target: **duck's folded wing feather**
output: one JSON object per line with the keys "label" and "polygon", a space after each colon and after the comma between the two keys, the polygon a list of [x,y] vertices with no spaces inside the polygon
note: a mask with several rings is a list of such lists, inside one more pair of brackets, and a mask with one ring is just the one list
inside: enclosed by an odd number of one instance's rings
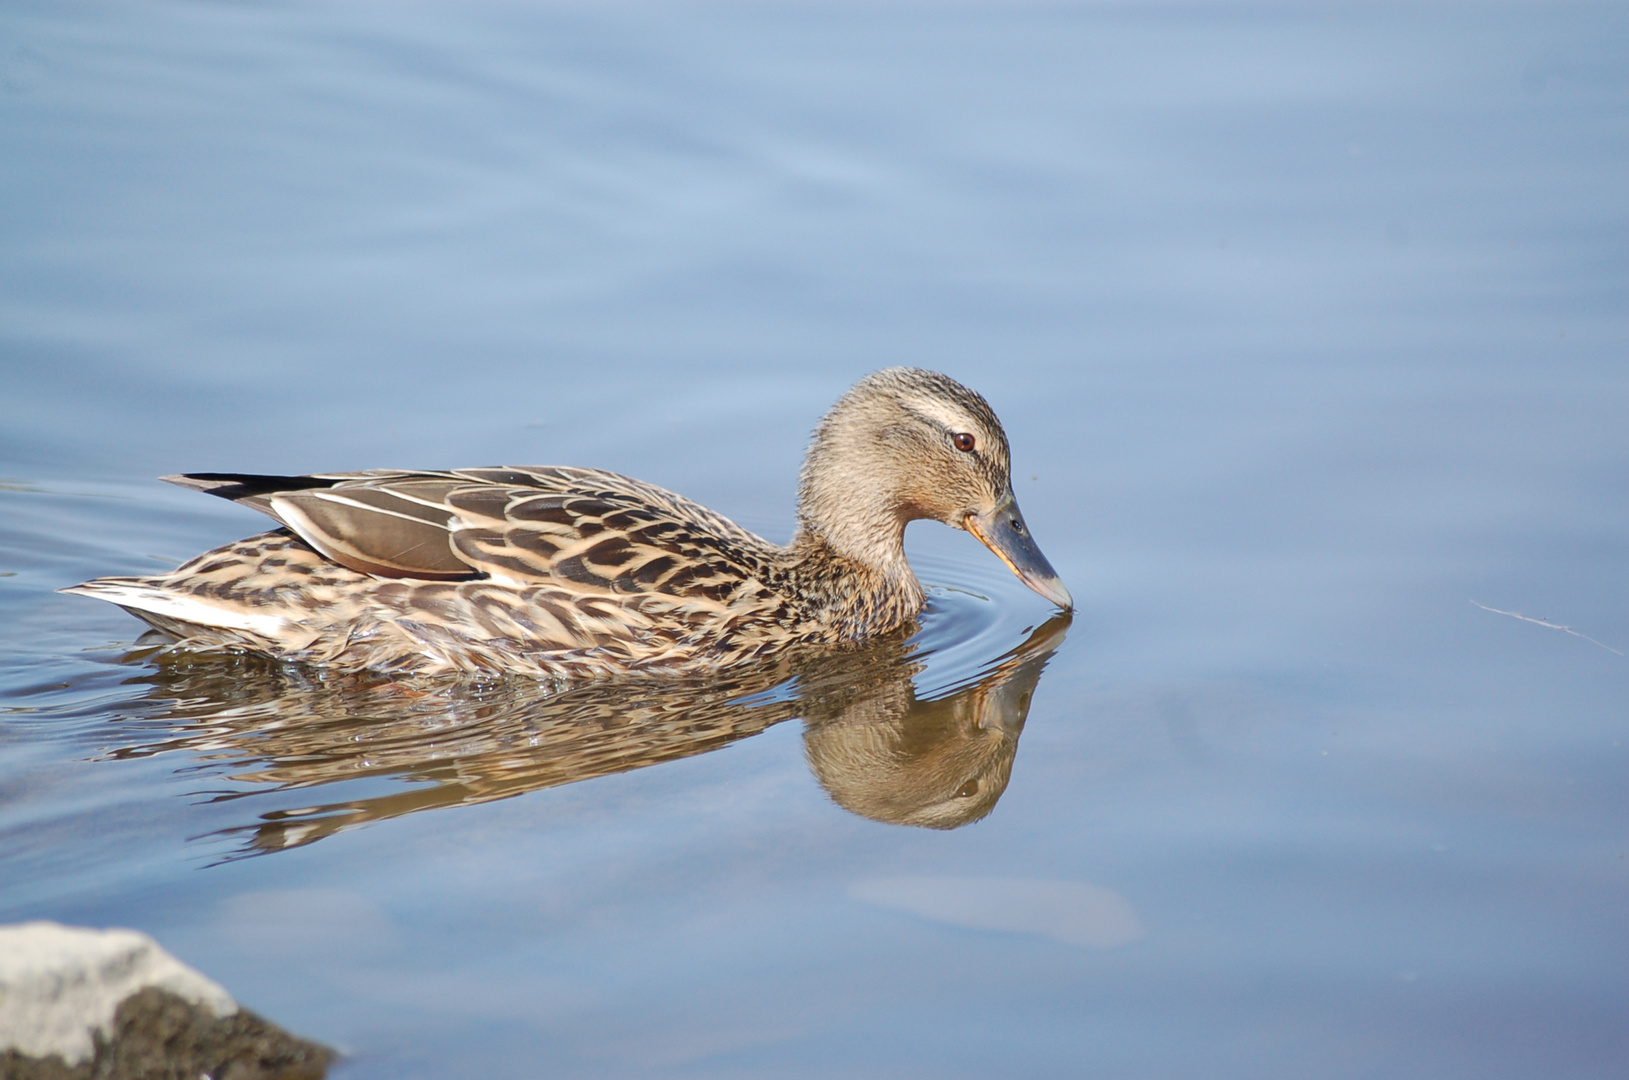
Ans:
{"label": "duck's folded wing feather", "polygon": [[468,482],[449,474],[378,470],[372,472],[317,474],[302,476],[208,473],[165,476],[165,480],[258,509],[285,525],[327,558],[355,570],[383,577],[454,580],[478,577],[480,572],[457,558],[449,540],[455,512],[444,503],[446,493]]}
{"label": "duck's folded wing feather", "polygon": [[194,474],[166,479],[255,507],[280,521],[325,556],[352,569],[384,577],[453,580],[484,576],[517,584],[559,583],[583,591],[665,594],[727,603],[745,582],[760,575],[773,546],[709,510],[663,489],[599,470],[545,467],[469,469],[435,473],[375,472],[273,478],[232,474]]}
{"label": "duck's folded wing feather", "polygon": [[458,557],[451,544],[451,531],[457,519],[445,499],[461,486],[457,481],[416,479],[382,482],[375,485],[350,485],[272,495],[267,501],[269,512],[328,558],[354,569],[379,576],[450,580],[475,577],[479,572]]}
{"label": "duck's folded wing feather", "polygon": [[586,590],[616,593],[655,593],[727,603],[745,582],[758,578],[764,567],[762,553],[753,545],[740,545],[665,507],[652,505],[640,495],[601,489],[586,493],[554,494],[518,489],[464,488],[452,492],[447,500],[459,517],[452,530],[452,546],[463,561],[497,579],[521,584],[548,581]]}

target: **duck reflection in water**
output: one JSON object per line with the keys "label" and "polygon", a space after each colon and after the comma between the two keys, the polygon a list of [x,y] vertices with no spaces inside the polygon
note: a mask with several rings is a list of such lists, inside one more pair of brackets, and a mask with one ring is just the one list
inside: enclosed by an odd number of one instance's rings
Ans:
{"label": "duck reflection in water", "polygon": [[107,756],[126,759],[182,750],[204,760],[202,769],[241,786],[208,795],[214,804],[347,782],[393,780],[400,790],[262,812],[252,824],[227,826],[199,839],[241,839],[227,860],[307,844],[347,828],[427,809],[484,802],[705,753],[795,717],[804,719],[807,762],[832,800],[856,814],[887,823],[949,829],[986,817],[1006,788],[1031,697],[1046,662],[1063,640],[1070,616],[1054,618],[949,694],[919,701],[912,679],[927,666],[903,634],[857,650],[782,656],[773,664],[704,679],[593,683],[553,693],[533,682],[413,684],[365,676],[335,676],[252,657],[141,651],[130,656],[156,665],[143,679],[152,689],[120,721],[135,738]]}

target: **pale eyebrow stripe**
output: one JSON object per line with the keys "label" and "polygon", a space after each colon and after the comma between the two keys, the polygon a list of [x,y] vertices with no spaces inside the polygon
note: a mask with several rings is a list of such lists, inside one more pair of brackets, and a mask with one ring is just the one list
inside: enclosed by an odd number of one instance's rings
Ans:
{"label": "pale eyebrow stripe", "polygon": [[984,433],[983,426],[970,416],[959,410],[944,409],[939,402],[911,401],[908,406],[915,415],[936,425],[946,432],[969,432]]}

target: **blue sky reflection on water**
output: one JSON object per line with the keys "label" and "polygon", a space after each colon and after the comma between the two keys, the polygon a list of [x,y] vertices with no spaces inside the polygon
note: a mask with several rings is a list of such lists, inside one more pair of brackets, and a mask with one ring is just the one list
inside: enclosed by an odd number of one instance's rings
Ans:
{"label": "blue sky reflection on water", "polygon": [[[273,1019],[354,1052],[337,1076],[590,1076],[1600,1076],[1625,1057],[1629,660],[1629,364],[1629,32],[1618,6],[1615,5],[417,5],[11,5],[0,24],[0,600],[0,915],[142,928]],[[715,752],[470,805],[403,813],[268,856],[223,862],[221,832],[336,799],[430,790],[432,769],[281,789],[237,750],[128,754],[171,734],[151,666],[116,661],[140,627],[117,610],[51,591],[97,574],[146,572],[260,528],[255,515],[153,482],[163,472],[553,463],[609,467],[683,492],[778,540],[790,533],[795,473],[810,426],[854,378],[892,362],[941,368],[984,392],[1008,427],[1025,516],[1081,608],[1035,688],[1006,791],[987,819],[947,833],[882,824],[840,810],[810,770],[802,725],[780,722]],[[1049,613],[969,538],[922,523],[909,545],[938,598],[916,687],[926,697],[969,681]],[[1568,625],[1598,645],[1475,604]]]}

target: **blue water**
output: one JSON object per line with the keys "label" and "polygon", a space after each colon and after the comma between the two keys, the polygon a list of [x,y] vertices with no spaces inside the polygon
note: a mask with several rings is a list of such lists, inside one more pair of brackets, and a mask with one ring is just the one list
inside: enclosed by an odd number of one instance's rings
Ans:
{"label": "blue water", "polygon": [[[0,917],[139,927],[282,1025],[345,1049],[336,1077],[1611,1077],[1629,1051],[1629,232],[1629,24],[1618,4],[1243,4],[9,4],[0,19]],[[846,688],[840,671],[679,711],[733,725],[736,737],[588,777],[552,757],[563,721],[523,688],[396,705],[387,686],[328,686],[317,674],[155,656],[122,611],[53,590],[95,575],[150,572],[262,527],[256,514],[154,482],[161,473],[552,463],[603,466],[680,491],[777,540],[791,532],[795,475],[809,429],[855,378],[895,362],[942,369],[983,392],[1007,426],[1024,514],[1080,609],[1026,692],[1002,663],[1051,613],[966,535],[914,524],[908,546],[934,597],[920,633]],[[846,810],[818,769],[816,692],[904,701],[923,722],[1022,706],[1010,780],[986,818],[948,831],[889,824]]]}

